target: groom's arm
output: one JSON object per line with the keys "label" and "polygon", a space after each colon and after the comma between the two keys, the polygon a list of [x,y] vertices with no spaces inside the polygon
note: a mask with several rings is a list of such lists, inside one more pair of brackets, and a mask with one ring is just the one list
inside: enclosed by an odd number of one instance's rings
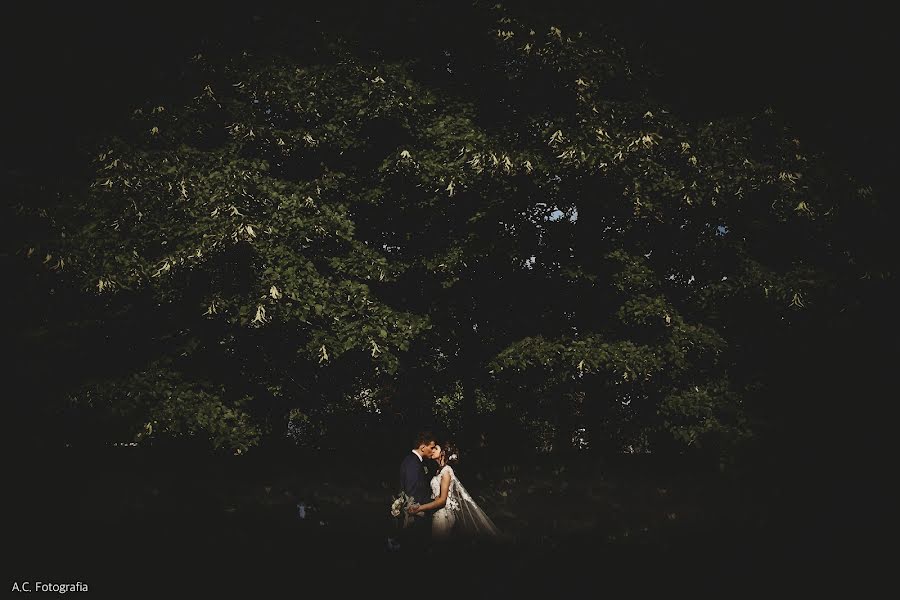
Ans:
{"label": "groom's arm", "polygon": [[440,495],[431,502],[415,506],[409,509],[410,514],[414,514],[444,507],[446,504],[449,493],[449,487],[451,479],[450,474],[445,472],[441,475],[440,488]]}

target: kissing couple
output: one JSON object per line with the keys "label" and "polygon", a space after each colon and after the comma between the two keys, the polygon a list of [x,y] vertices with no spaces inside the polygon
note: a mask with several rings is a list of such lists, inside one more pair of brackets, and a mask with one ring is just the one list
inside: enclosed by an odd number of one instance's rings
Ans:
{"label": "kissing couple", "polygon": [[[422,431],[416,435],[411,452],[403,459],[400,468],[401,489],[416,502],[408,508],[409,513],[415,515],[421,514],[424,518],[411,519],[411,523],[403,533],[408,546],[420,548],[427,545],[429,538],[438,541],[473,538],[498,539],[501,533],[467,491],[455,473],[454,467],[459,463],[459,450],[451,440],[438,445],[435,435],[428,431]],[[428,468],[432,461],[437,464],[436,468]],[[430,480],[426,477],[429,472],[435,472]]]}

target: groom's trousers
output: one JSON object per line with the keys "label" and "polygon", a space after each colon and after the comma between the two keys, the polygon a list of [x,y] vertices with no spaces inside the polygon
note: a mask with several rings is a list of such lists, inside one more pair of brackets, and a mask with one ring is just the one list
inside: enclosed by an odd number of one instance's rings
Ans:
{"label": "groom's trousers", "polygon": [[411,525],[402,530],[400,538],[400,548],[401,552],[416,552],[423,551],[428,545],[430,541],[431,531],[431,513],[424,516],[415,518]]}

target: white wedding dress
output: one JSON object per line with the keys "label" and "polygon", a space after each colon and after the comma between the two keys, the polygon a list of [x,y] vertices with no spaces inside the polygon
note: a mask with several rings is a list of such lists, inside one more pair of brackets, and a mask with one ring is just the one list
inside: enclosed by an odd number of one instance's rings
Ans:
{"label": "white wedding dress", "polygon": [[499,531],[488,516],[483,512],[461,483],[456,477],[455,473],[450,465],[445,465],[438,474],[433,477],[430,483],[433,499],[440,497],[442,474],[449,473],[450,481],[447,500],[445,506],[434,512],[432,519],[432,535],[435,540],[446,540],[454,530],[454,526],[458,524],[456,533],[469,537],[482,537],[495,538],[499,537]]}

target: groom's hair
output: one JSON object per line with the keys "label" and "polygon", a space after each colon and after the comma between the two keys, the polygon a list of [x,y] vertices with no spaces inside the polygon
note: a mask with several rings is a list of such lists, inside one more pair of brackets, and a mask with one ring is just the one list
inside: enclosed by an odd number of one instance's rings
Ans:
{"label": "groom's hair", "polygon": [[436,437],[432,432],[427,430],[424,430],[417,433],[414,440],[413,448],[418,448],[422,445],[428,445],[431,441],[436,441]]}

